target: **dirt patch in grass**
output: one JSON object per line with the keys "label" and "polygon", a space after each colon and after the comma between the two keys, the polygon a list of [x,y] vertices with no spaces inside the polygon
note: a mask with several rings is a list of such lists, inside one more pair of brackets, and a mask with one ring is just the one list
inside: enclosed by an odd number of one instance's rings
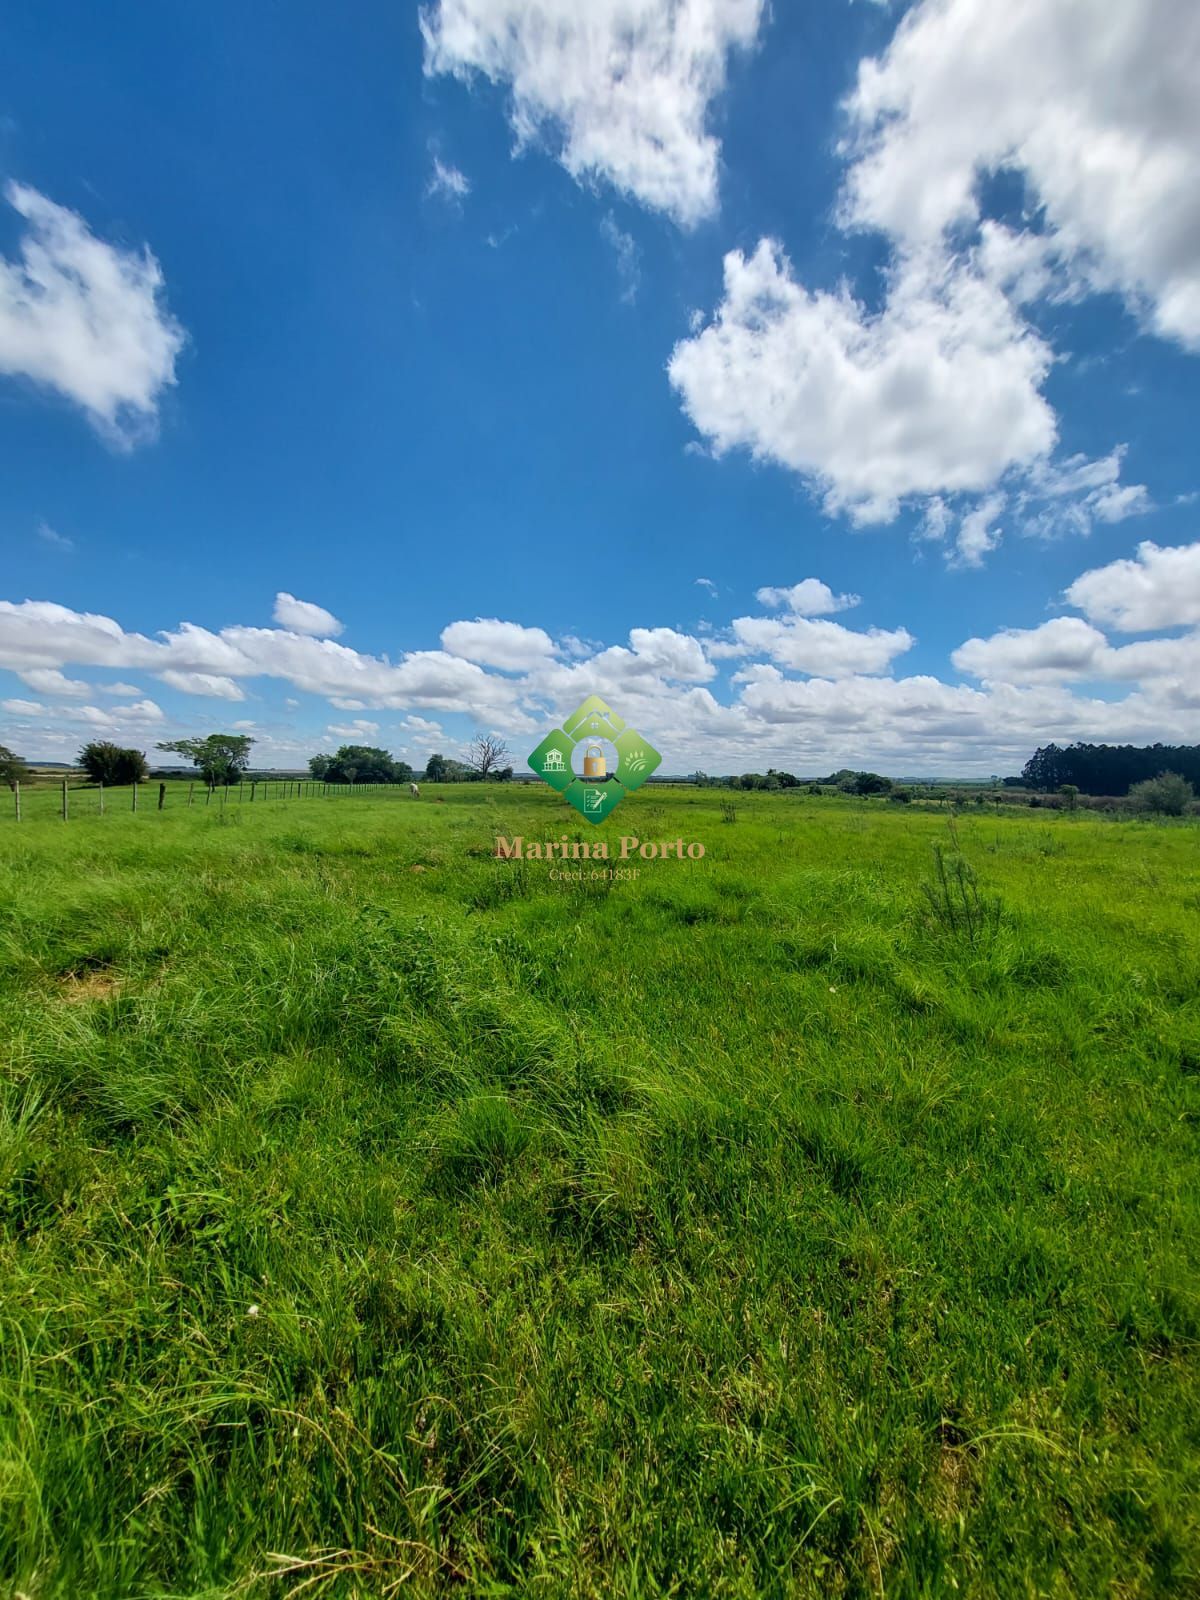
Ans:
{"label": "dirt patch in grass", "polygon": [[97,968],[64,975],[59,980],[59,997],[68,1004],[79,1004],[111,999],[119,993],[122,987],[122,979],[110,969]]}

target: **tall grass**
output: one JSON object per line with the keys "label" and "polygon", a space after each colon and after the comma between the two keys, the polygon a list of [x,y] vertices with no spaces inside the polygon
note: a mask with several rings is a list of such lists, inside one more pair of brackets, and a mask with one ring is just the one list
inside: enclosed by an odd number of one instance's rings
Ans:
{"label": "tall grass", "polygon": [[38,820],[0,829],[0,1594],[52,1597],[491,1595],[933,1596],[1189,1594],[1197,1585],[1197,1118],[1200,1113],[1200,859],[1197,826],[1006,814],[959,820],[957,850],[928,876],[944,817],[857,802],[742,794],[730,828],[718,792],[635,795],[589,836],[702,839],[704,860],[643,863],[636,881],[551,881],[547,864],[492,859],[493,834],[555,839],[574,826],[553,794],[496,786],[355,799]]}

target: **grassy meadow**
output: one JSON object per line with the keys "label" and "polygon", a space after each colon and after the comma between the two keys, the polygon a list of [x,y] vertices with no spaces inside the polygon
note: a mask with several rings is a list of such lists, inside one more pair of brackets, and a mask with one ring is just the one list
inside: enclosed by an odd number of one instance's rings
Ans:
{"label": "grassy meadow", "polygon": [[[1200,825],[970,809],[961,815],[844,798],[649,788],[594,830],[542,786],[476,786],[187,808],[177,784],[160,814],[147,784],[138,814],[76,794],[65,826],[47,789],[0,821],[0,1594],[6,1597],[468,1596],[693,1597],[1171,1596],[1200,1593],[1200,1301]],[[637,879],[551,880],[560,863],[496,861],[493,836],[558,837],[700,840],[705,859],[640,862]],[[972,931],[936,915],[934,844],[974,867],[984,911]]]}

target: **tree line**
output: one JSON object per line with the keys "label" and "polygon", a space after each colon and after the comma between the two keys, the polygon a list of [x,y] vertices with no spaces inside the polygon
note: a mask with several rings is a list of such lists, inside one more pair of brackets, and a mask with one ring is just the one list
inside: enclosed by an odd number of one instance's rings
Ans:
{"label": "tree line", "polygon": [[502,765],[508,755],[507,746],[495,736],[481,735],[472,742],[466,761],[449,758],[438,752],[431,754],[423,770],[415,769],[408,762],[395,759],[384,748],[361,745],[342,745],[333,755],[321,753],[309,758],[309,774],[315,779],[336,783],[369,784],[407,782],[422,778],[430,782],[457,782],[491,780],[506,781],[513,777],[513,767]]}
{"label": "tree line", "polygon": [[1063,747],[1051,743],[1036,750],[1022,771],[1021,781],[1026,787],[1045,793],[1059,792],[1069,785],[1084,795],[1126,796],[1138,784],[1172,772],[1192,785],[1200,784],[1200,745],[1180,746],[1157,744],[1151,746],[1115,745],[1078,743]]}
{"label": "tree line", "polygon": [[[344,745],[332,754],[315,754],[307,764],[312,778],[331,783],[358,784],[408,782],[420,777],[432,782],[509,780],[514,776],[505,742],[493,735],[479,735],[470,745],[465,762],[434,752],[420,771],[381,748],[361,745]],[[157,750],[187,757],[204,783],[211,787],[232,786],[244,780],[255,740],[249,735],[219,733],[158,743]],[[77,762],[91,782],[116,787],[144,781],[151,775],[145,752],[98,739],[81,747]],[[29,769],[22,758],[0,745],[0,781],[9,786],[28,777]]]}

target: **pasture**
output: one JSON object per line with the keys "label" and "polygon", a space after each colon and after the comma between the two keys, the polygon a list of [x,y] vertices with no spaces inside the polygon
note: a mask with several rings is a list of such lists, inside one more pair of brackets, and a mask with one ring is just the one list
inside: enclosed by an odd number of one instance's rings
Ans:
{"label": "pasture", "polygon": [[[37,791],[22,823],[0,820],[0,1595],[42,1597],[511,1595],[592,1597],[1153,1596],[1195,1593],[1200,1583],[1197,1264],[1200,1205],[1200,827],[1024,811],[947,815],[874,801],[649,787],[593,830],[545,787],[502,785],[186,807],[175,784],[161,813],[148,784],[141,805],[55,818],[53,791]],[[699,839],[705,858],[641,862],[637,878],[550,878],[561,863],[494,859],[494,836],[556,839]],[[987,914],[968,931],[937,915],[934,844],[972,864]]]}

